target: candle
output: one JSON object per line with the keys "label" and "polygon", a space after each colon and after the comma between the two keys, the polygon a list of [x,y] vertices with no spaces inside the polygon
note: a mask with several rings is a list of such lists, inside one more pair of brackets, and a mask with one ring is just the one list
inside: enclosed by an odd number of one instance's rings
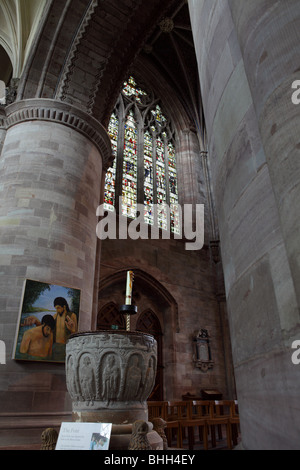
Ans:
{"label": "candle", "polygon": [[131,305],[132,303],[132,291],[134,274],[132,271],[128,271],[127,274],[127,278],[126,295],[125,304],[127,305]]}

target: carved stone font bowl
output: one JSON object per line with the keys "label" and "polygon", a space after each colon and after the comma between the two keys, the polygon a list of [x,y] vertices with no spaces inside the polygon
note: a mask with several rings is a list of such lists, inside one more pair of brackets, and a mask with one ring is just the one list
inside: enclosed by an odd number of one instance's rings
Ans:
{"label": "carved stone font bowl", "polygon": [[109,330],[75,334],[69,338],[66,348],[66,366],[67,388],[72,400],[73,410],[73,420],[83,422],[104,422],[122,426],[133,423],[137,420],[148,421],[148,413],[147,400],[154,388],[157,365],[157,344],[153,336],[139,332],[128,332],[116,330]]}

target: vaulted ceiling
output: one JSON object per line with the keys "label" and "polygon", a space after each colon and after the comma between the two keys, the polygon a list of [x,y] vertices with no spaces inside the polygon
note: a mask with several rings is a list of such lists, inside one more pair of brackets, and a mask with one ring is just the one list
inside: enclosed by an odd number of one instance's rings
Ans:
{"label": "vaulted ceiling", "polygon": [[[145,81],[156,81],[160,88],[159,92],[162,97],[165,89],[180,102],[191,125],[197,127],[198,131],[204,129],[197,65],[190,22],[188,4],[186,0],[64,0],[0,0],[0,7],[4,13],[0,21],[0,40],[13,63],[14,77],[21,75],[18,98],[22,99],[37,97],[59,99],[79,107],[106,125],[116,101],[124,80],[130,70],[136,70]],[[38,32],[34,43],[32,37]]]}
{"label": "vaulted ceiling", "polygon": [[[7,81],[11,73],[15,77],[19,77],[21,74],[33,41],[41,16],[46,4],[46,0],[0,0],[0,47],[0,60],[1,68],[2,80]],[[8,58],[12,64],[9,69],[7,62]],[[4,71],[8,71],[7,77]]]}
{"label": "vaulted ceiling", "polygon": [[191,121],[199,130],[204,124],[201,105],[200,86],[198,76],[198,69],[190,20],[188,4],[186,0],[181,0],[172,4],[163,17],[157,24],[148,38],[138,58],[140,62],[150,62],[155,70],[159,71],[159,73],[172,88],[175,93],[180,100]]}

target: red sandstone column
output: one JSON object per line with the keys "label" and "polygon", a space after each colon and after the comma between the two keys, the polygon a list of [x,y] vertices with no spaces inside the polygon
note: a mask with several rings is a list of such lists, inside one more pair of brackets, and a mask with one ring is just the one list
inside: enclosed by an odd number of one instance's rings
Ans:
{"label": "red sandstone column", "polygon": [[283,1],[254,0],[249,2],[237,0],[189,0],[193,33],[195,41],[206,126],[212,183],[218,219],[235,374],[239,404],[243,444],[246,449],[298,449],[299,421],[298,403],[299,373],[291,360],[293,339],[299,338],[299,162],[297,150],[299,140],[298,107],[292,104],[292,82],[297,76],[299,49],[299,2],[292,0]]}
{"label": "red sandstone column", "polygon": [[205,212],[205,222],[204,226],[205,234],[205,243],[209,243],[212,236],[211,223],[211,219],[213,216],[210,205],[205,202],[208,200],[208,182],[206,179],[205,170],[202,160],[202,154],[198,138],[196,132],[193,128],[187,128],[180,132],[177,145],[177,156],[178,168],[183,168],[184,170],[178,175],[178,187],[181,207],[184,208],[184,204],[191,204],[194,206],[197,204],[204,204]]}
{"label": "red sandstone column", "polygon": [[[292,103],[292,85],[296,80],[300,80],[299,64],[300,42],[300,6],[298,0],[288,0],[275,2],[256,0],[249,2],[241,2],[237,0],[229,0],[232,15],[241,47],[246,72],[249,83],[258,120],[260,132],[266,156],[273,188],[280,216],[282,228],[299,307],[300,303],[300,267],[299,244],[300,218],[299,214],[300,196],[300,166],[299,121],[300,105]],[[293,320],[298,323],[299,313],[298,309]]]}
{"label": "red sandstone column", "polygon": [[6,133],[5,122],[5,109],[0,107],[0,156],[1,154],[1,153],[5,137]]}
{"label": "red sandstone column", "polygon": [[[111,157],[110,139],[100,123],[78,109],[58,101],[33,99],[14,103],[6,108],[6,133],[0,163],[0,191],[1,203],[0,210],[1,296],[0,339],[5,339],[7,351],[7,364],[0,372],[0,412],[64,410],[66,396],[64,368],[58,366],[44,367],[43,374],[37,369],[34,391],[26,375],[32,374],[33,364],[20,364],[11,360],[24,279],[29,279],[81,289],[81,303],[79,325],[81,332],[92,328],[94,278],[97,243],[96,229],[97,221],[96,212],[100,199],[103,168],[108,164]],[[60,380],[54,380],[55,374],[61,374]],[[38,400],[36,391],[43,392]]]}

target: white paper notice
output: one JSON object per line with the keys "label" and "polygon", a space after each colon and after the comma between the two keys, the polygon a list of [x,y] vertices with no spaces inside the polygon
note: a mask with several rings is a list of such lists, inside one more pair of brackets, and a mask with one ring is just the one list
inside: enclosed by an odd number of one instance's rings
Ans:
{"label": "white paper notice", "polygon": [[106,423],[62,423],[56,447],[56,450],[108,450],[112,428],[112,424]]}

